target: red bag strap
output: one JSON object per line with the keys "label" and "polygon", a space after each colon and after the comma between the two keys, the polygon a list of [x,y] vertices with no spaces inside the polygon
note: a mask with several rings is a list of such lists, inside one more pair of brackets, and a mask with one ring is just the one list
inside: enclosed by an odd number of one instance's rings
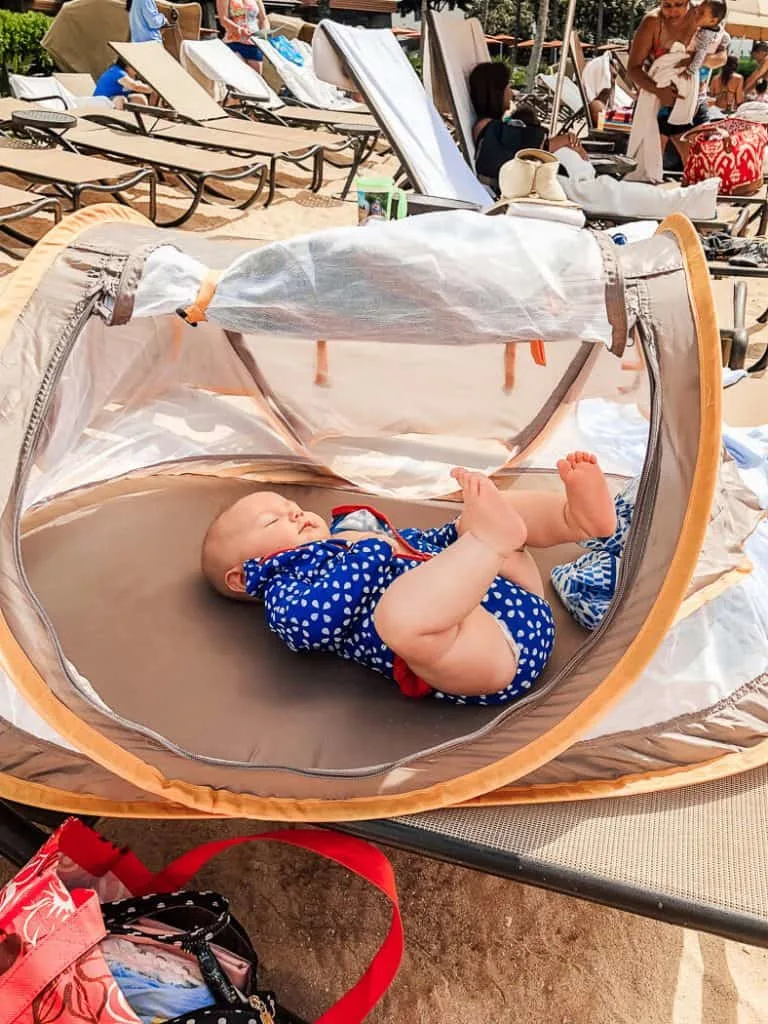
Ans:
{"label": "red bag strap", "polygon": [[0,978],[0,1004],[2,1008],[2,1020],[12,1022],[29,1010],[34,1000],[51,983],[104,938],[106,932],[96,892],[89,892],[70,916],[62,917],[58,925],[35,946],[22,951],[20,956]]}
{"label": "red bag strap", "polygon": [[367,881],[385,895],[392,903],[392,915],[389,932],[361,978],[340,1000],[317,1020],[316,1024],[360,1024],[390,986],[399,968],[404,948],[403,930],[394,876],[390,862],[377,848],[366,842],[330,831],[308,830],[286,830],[206,843],[182,855],[149,880],[140,895],[150,892],[169,892],[185,887],[198,871],[214,857],[228,849],[248,842],[273,841],[309,850],[341,865]]}

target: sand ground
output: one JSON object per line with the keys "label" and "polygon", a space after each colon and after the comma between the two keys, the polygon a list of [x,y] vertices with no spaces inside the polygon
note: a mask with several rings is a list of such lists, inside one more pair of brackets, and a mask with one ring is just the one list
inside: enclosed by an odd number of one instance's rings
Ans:
{"label": "sand ground", "polygon": [[[768,952],[664,924],[396,851],[391,854],[400,890],[407,946],[402,968],[389,994],[369,1018],[375,1024],[702,1024],[766,1024],[768,1020]],[[249,929],[263,962],[263,982],[276,990],[283,1004],[312,1020],[353,982],[387,928],[387,910],[382,900],[344,872],[302,852],[267,844],[257,844],[234,851],[204,871],[201,882],[232,897],[234,911]],[[273,209],[240,214],[206,206],[189,225],[192,230],[262,241],[356,220],[355,205],[308,195],[300,178],[285,180]],[[262,830],[268,827],[246,822],[158,823],[106,821],[101,826],[106,836],[131,847],[154,868],[199,841]],[[768,421],[768,384],[752,380],[726,394],[726,420],[734,425]],[[750,285],[750,312],[758,313],[768,305],[768,286]],[[176,210],[180,204],[171,189],[163,189],[163,205]],[[29,230],[43,232],[44,218],[37,218]],[[0,273],[13,271],[13,262],[2,261]]]}

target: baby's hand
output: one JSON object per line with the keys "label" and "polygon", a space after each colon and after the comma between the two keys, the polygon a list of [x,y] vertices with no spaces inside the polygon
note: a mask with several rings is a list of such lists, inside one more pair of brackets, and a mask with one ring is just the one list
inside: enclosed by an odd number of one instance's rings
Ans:
{"label": "baby's hand", "polygon": [[463,528],[504,559],[523,547],[527,538],[527,530],[523,519],[505,500],[494,483],[483,474],[456,467],[451,474],[463,490],[464,508],[461,518]]}

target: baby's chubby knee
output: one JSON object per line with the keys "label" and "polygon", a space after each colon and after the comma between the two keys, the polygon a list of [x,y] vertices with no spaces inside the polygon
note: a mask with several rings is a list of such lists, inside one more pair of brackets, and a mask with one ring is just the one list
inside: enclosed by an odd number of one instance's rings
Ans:
{"label": "baby's chubby knee", "polygon": [[381,640],[394,651],[401,653],[400,648],[405,644],[411,642],[416,634],[412,617],[403,603],[397,599],[397,595],[390,594],[391,586],[382,596],[373,614],[373,624]]}
{"label": "baby's chubby knee", "polygon": [[[450,643],[458,629],[455,625],[448,631],[442,629],[437,632],[424,629],[417,611],[404,596],[396,585],[391,585],[382,596],[373,614],[373,624],[382,642],[394,652],[408,662],[419,662],[430,661],[435,657],[438,650],[443,650]],[[447,631],[453,635],[447,636]]]}

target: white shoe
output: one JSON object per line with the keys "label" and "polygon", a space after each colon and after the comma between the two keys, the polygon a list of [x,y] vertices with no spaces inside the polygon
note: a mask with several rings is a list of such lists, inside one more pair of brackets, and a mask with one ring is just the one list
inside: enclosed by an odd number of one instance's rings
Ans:
{"label": "white shoe", "polygon": [[566,195],[557,179],[559,167],[559,162],[554,154],[538,149],[525,149],[518,152],[516,158],[534,167],[534,191],[539,200],[550,202],[563,203],[567,201]]}
{"label": "white shoe", "polygon": [[535,191],[539,198],[549,202],[564,203],[567,199],[566,195],[558,180],[559,163],[553,155],[552,162],[541,163],[536,169],[535,180]]}
{"label": "white shoe", "polygon": [[537,164],[530,160],[522,160],[519,152],[513,159],[507,162],[500,168],[498,177],[501,200],[514,200],[529,197],[533,191]]}

